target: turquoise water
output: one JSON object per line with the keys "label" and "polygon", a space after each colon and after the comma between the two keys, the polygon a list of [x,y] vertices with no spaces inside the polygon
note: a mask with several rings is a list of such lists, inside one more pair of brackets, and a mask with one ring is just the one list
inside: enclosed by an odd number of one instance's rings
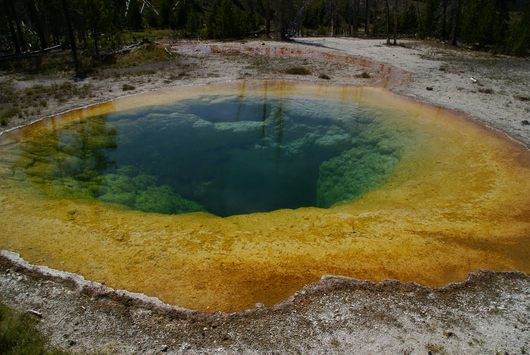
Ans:
{"label": "turquoise water", "polygon": [[98,116],[71,123],[60,129],[52,130],[32,141],[23,144],[24,170],[35,186],[49,194],[62,197],[95,199],[143,211],[173,214],[200,211],[205,211],[221,216],[312,206],[327,207],[353,200],[384,183],[398,163],[403,146],[401,137],[386,125],[376,113],[348,103],[303,97],[268,97],[207,96],[192,100],[185,100],[171,105],[150,107]]}

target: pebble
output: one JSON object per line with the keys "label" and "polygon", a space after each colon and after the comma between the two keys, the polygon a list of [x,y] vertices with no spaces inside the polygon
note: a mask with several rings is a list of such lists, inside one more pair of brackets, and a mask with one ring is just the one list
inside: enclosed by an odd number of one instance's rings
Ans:
{"label": "pebble", "polygon": [[167,352],[168,350],[168,346],[166,345],[162,345],[161,350],[161,352]]}

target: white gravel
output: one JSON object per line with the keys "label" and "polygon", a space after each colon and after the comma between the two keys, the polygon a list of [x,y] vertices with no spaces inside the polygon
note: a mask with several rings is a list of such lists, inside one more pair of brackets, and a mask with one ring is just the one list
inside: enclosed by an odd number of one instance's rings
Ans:
{"label": "white gravel", "polygon": [[[456,50],[449,47],[433,46],[420,42],[408,40],[398,41],[403,46],[386,46],[383,40],[373,40],[342,38],[299,38],[296,43],[316,45],[351,55],[366,57],[371,60],[393,65],[412,74],[412,79],[391,89],[395,92],[416,99],[444,107],[461,111],[478,119],[495,128],[502,130],[529,147],[530,143],[530,125],[523,124],[524,120],[530,121],[530,101],[521,101],[520,97],[530,99],[530,60],[526,58],[519,58],[462,50]],[[427,91],[426,87],[432,87],[433,91]]]}

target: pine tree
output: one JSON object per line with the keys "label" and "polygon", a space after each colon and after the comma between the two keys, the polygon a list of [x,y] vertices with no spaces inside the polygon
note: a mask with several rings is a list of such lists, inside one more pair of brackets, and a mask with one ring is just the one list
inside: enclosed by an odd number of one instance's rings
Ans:
{"label": "pine tree", "polygon": [[196,11],[192,8],[188,13],[186,25],[186,35],[191,37],[191,36],[195,35],[199,32],[200,28],[200,20],[198,15]]}
{"label": "pine tree", "polygon": [[170,27],[170,21],[172,13],[173,4],[173,0],[161,0],[160,4],[160,8],[159,12],[160,16],[160,26],[166,28]]}
{"label": "pine tree", "polygon": [[413,4],[409,4],[409,5],[403,13],[399,21],[399,32],[407,34],[413,34],[417,32],[418,26],[416,11]]}
{"label": "pine tree", "polygon": [[435,32],[434,27],[435,29],[436,23],[436,11],[439,5],[439,0],[427,0],[420,27],[420,37],[424,38],[433,36]]}
{"label": "pine tree", "polygon": [[514,55],[523,56],[527,55],[530,47],[530,3],[528,3],[520,19],[516,21],[509,31],[509,36],[507,42],[507,52]]}
{"label": "pine tree", "polygon": [[212,8],[207,24],[207,29],[208,37],[220,39],[235,38],[239,38],[242,34],[240,26],[239,13],[235,7],[231,0],[218,0]]}
{"label": "pine tree", "polygon": [[130,0],[129,7],[127,13],[127,27],[132,30],[142,30],[143,28],[143,20],[142,15],[140,11],[140,5],[139,0]]}

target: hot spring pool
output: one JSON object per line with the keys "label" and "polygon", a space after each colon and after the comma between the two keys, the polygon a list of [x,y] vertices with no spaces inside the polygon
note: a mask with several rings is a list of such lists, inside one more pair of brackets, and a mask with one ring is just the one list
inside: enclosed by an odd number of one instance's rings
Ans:
{"label": "hot spring pool", "polygon": [[29,160],[19,164],[35,188],[55,197],[94,199],[142,211],[175,214],[203,211],[222,216],[313,206],[327,208],[340,203],[350,202],[381,185],[388,179],[398,162],[405,146],[412,144],[414,133],[386,121],[376,111],[346,102],[292,95],[288,97],[249,95],[205,95],[172,103],[105,114],[69,122],[57,130],[20,144],[21,155]]}
{"label": "hot spring pool", "polygon": [[467,273],[480,269],[529,271],[530,208],[530,153],[507,139],[452,112],[406,100],[381,89],[307,85],[279,82],[241,82],[228,85],[192,87],[135,96],[61,115],[12,132],[0,138],[0,248],[16,251],[29,261],[76,273],[116,288],[146,293],[176,305],[206,311],[237,311],[258,303],[274,304],[325,273],[375,280],[392,278],[435,286],[465,279]]}

